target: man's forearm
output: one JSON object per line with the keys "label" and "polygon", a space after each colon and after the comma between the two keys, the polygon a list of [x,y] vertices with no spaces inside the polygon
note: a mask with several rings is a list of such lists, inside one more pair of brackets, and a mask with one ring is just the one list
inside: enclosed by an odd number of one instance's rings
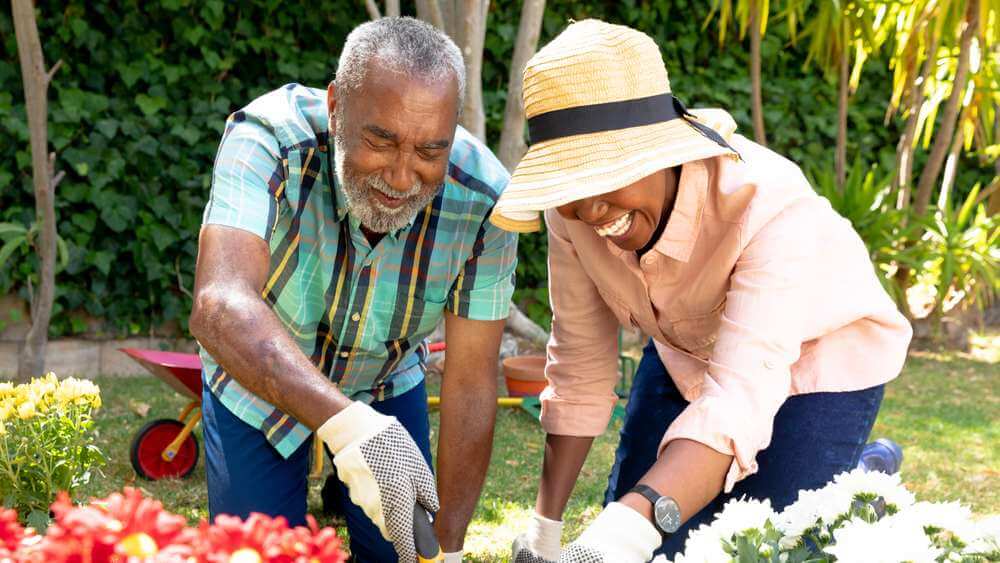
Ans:
{"label": "man's forearm", "polygon": [[449,377],[447,370],[442,385],[442,392],[437,471],[438,488],[441,507],[435,526],[443,550],[448,552],[461,550],[465,534],[481,492],[491,455],[496,411],[496,371],[495,367],[484,377],[480,377],[481,383],[474,387],[465,386],[458,377]]}
{"label": "man's forearm", "polygon": [[547,434],[542,473],[536,504],[536,512],[546,518],[553,520],[561,520],[563,512],[593,441],[592,437],[581,437]]}
{"label": "man's forearm", "polygon": [[322,375],[292,340],[275,314],[258,295],[241,288],[205,288],[198,294],[191,319],[190,328],[192,333],[219,364],[244,387],[314,430],[352,402]]}

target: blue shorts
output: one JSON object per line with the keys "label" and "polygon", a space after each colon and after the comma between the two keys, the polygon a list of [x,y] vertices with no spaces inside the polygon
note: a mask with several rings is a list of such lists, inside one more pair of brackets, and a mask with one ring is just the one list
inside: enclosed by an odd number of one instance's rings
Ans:
{"label": "blue shorts", "polygon": [[[857,464],[881,404],[884,386],[850,392],[805,394],[790,397],[776,414],[770,446],[757,454],[758,472],[737,483],[731,493],[720,495],[667,539],[657,552],[671,559],[681,550],[690,530],[710,522],[728,500],[744,496],[761,499],[769,498],[776,511],[795,501],[799,490],[820,488],[836,474],[854,468]],[[655,462],[660,442],[668,427],[689,404],[682,396],[667,372],[650,340],[643,352],[643,356],[634,378],[615,460],[605,497],[605,503],[617,500],[629,491]]]}
{"label": "blue shorts", "polygon": [[[291,525],[306,525],[308,478],[312,440],[308,440],[286,459],[273,448],[262,433],[235,416],[204,386],[202,407],[209,509],[211,519],[220,514],[231,514],[246,518],[250,512],[259,512],[273,516],[284,516]],[[391,543],[384,539],[378,529],[356,504],[351,502],[346,487],[337,479],[332,494],[335,512],[344,515],[350,536],[350,547],[354,562],[395,562],[397,558]],[[427,397],[425,387],[422,383],[400,396],[371,404],[376,411],[396,417],[409,432],[431,467]]]}

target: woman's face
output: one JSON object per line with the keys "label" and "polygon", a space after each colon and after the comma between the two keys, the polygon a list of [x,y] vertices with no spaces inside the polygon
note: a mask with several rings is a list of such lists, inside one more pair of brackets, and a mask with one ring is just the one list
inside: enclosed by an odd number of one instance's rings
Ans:
{"label": "woman's face", "polygon": [[650,241],[663,214],[669,213],[676,195],[678,181],[676,168],[659,171],[616,191],[571,202],[558,207],[557,211],[565,220],[580,221],[594,228],[598,235],[606,238],[623,250],[634,251],[645,247]]}

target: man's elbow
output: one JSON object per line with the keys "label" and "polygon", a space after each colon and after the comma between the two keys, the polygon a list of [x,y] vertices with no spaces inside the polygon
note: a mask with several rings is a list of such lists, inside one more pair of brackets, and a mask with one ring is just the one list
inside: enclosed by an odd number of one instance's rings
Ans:
{"label": "man's elbow", "polygon": [[235,308],[231,302],[231,298],[226,292],[216,288],[202,288],[195,293],[191,314],[189,318],[189,330],[196,339],[202,342],[209,340],[221,330],[227,319]]}

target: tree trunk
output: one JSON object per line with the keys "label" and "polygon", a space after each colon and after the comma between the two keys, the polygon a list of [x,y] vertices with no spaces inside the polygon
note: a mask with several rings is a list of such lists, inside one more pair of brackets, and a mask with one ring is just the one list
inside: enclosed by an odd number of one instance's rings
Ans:
{"label": "tree trunk", "polygon": [[840,58],[838,89],[838,122],[835,155],[835,171],[838,190],[843,191],[846,180],[846,153],[849,86],[849,45],[845,42]]}
{"label": "tree trunk", "polygon": [[[1000,214],[1000,191],[995,191],[990,197],[988,201],[987,210],[990,215]],[[1000,143],[1000,105],[996,104],[994,106],[995,115],[994,126],[994,143]],[[1000,178],[1000,158],[996,158],[994,162],[996,177]]]}
{"label": "tree trunk", "polygon": [[400,4],[399,0],[386,0],[385,5],[385,13],[386,17],[399,17],[401,12],[400,11]]}
{"label": "tree trunk", "polygon": [[914,155],[917,142],[916,136],[920,113],[925,97],[925,86],[929,78],[934,71],[937,61],[937,51],[939,35],[934,33],[932,24],[928,22],[926,29],[929,36],[929,47],[919,75],[919,85],[915,82],[910,92],[908,103],[908,115],[904,130],[897,147],[897,154],[895,178],[897,193],[897,209],[903,209],[910,205],[910,198]]}
{"label": "tree trunk", "polygon": [[445,23],[440,4],[437,0],[416,0],[416,9],[418,18],[430,23],[447,34],[447,27]]}
{"label": "tree trunk", "polygon": [[480,140],[485,142],[485,117],[483,105],[481,72],[486,22],[489,0],[463,0],[462,27],[460,46],[466,64],[466,94],[463,106],[462,125],[471,133]]}
{"label": "tree trunk", "polygon": [[506,328],[516,335],[527,340],[540,349],[545,349],[550,335],[543,329],[528,317],[512,302],[509,316],[506,322]]}
{"label": "tree trunk", "polygon": [[[954,134],[948,155],[946,160],[943,177],[938,200],[938,207],[943,208],[950,195],[950,192],[953,186],[957,172],[958,161],[961,155],[964,137],[963,131],[959,128]],[[961,123],[965,118],[967,113],[964,109],[958,123]]]}
{"label": "tree trunk", "polygon": [[370,19],[374,20],[378,19],[382,17],[378,7],[374,0],[365,0],[366,9],[369,15]]}
{"label": "tree trunk", "polygon": [[930,201],[935,183],[952,142],[961,102],[967,85],[972,39],[978,33],[979,19],[979,0],[970,0],[966,6],[965,27],[961,34],[959,58],[951,92],[946,104],[939,130],[935,136],[929,157],[920,177],[914,207],[918,214],[924,213]]}
{"label": "tree trunk", "polygon": [[32,0],[12,0],[13,19],[23,81],[30,138],[36,211],[36,220],[39,225],[39,237],[34,245],[38,252],[40,265],[39,286],[31,301],[31,325],[19,358],[17,379],[24,381],[43,373],[49,326],[54,296],[54,281],[57,233],[54,206],[54,190],[61,176],[53,178],[54,155],[48,155],[47,130],[47,91],[52,75],[62,62],[57,62],[51,71],[47,71],[38,32]]}
{"label": "tree trunk", "polygon": [[518,33],[511,63],[504,117],[503,129],[501,134],[498,155],[500,160],[508,170],[512,171],[526,151],[526,145],[524,137],[525,117],[522,98],[523,90],[523,71],[527,62],[534,54],[537,47],[546,0],[523,0]]}
{"label": "tree trunk", "polygon": [[766,146],[766,139],[763,115],[761,84],[761,34],[759,18],[760,0],[751,0],[749,10],[750,43],[751,47],[750,61],[751,89],[751,103],[752,117],[755,139],[757,143]]}
{"label": "tree trunk", "polygon": [[462,10],[459,5],[461,0],[431,0],[437,1],[442,13],[445,32],[462,48],[462,36],[461,14]]}

